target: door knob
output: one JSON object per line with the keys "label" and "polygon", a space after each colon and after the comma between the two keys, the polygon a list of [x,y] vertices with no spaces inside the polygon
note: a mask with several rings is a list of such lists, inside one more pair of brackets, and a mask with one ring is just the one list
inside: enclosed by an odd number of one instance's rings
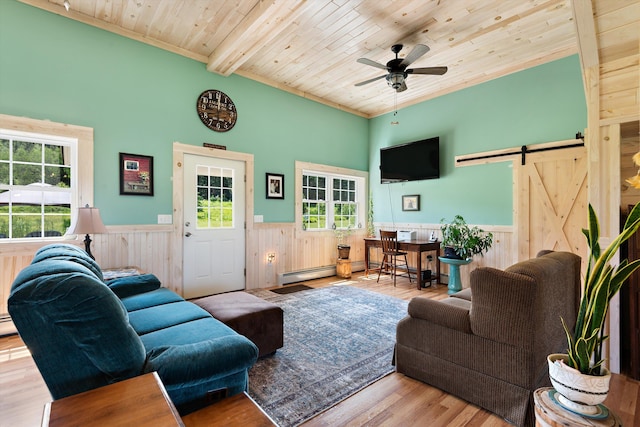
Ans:
{"label": "door knob", "polygon": [[190,232],[186,232],[185,235],[185,237],[189,237],[193,234]]}

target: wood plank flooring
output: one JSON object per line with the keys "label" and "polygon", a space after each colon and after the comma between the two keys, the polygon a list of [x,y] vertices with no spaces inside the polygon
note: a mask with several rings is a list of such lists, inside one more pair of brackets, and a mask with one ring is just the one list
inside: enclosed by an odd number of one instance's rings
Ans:
{"label": "wood plank flooring", "polygon": [[[304,427],[346,426],[399,426],[422,425],[437,426],[498,427],[511,425],[495,415],[435,388],[397,373],[393,373],[375,383],[321,414],[303,424]],[[40,425],[44,404],[52,399],[29,353],[18,336],[0,337],[0,427],[28,427]],[[371,279],[355,273],[350,281],[333,277],[304,282],[307,286],[320,287],[346,283],[353,286],[408,300],[417,295],[422,295],[437,299],[447,298],[446,285],[436,285],[419,291],[405,278],[399,279],[396,288],[384,275],[377,284],[375,278]],[[624,426],[640,426],[640,382],[632,380],[625,376],[613,374],[609,397],[605,403],[623,420]]]}

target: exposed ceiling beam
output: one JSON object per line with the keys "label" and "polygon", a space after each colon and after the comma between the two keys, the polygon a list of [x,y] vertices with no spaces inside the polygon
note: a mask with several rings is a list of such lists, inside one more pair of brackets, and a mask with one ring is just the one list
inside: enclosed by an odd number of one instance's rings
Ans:
{"label": "exposed ceiling beam", "polygon": [[580,55],[583,69],[599,65],[598,49],[592,4],[590,0],[588,1],[571,1],[572,5]]}
{"label": "exposed ceiling beam", "polygon": [[206,70],[227,76],[231,75],[249,59],[254,54],[264,48],[300,16],[310,2],[306,0],[260,0],[247,15],[245,19],[238,25],[212,53],[209,57]]}

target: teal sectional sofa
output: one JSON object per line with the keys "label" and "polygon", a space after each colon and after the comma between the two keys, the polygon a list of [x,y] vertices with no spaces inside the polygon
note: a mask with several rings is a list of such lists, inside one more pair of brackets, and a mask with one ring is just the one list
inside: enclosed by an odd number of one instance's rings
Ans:
{"label": "teal sectional sofa", "polygon": [[150,274],[116,279],[105,283],[99,266],[77,246],[53,243],[40,249],[29,266],[19,273],[13,283],[8,303],[9,312],[21,337],[29,349],[54,399],[58,399],[156,370],[171,399],[182,415],[212,402],[212,398],[239,393],[247,390],[249,369],[257,359],[258,349],[252,342],[214,318],[204,310],[161,285],[156,277]]}

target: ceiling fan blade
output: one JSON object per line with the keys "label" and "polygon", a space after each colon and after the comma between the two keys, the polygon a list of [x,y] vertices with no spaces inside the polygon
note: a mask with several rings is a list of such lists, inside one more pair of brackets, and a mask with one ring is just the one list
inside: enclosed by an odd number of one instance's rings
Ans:
{"label": "ceiling fan blade", "polygon": [[413,49],[402,61],[399,65],[406,67],[425,54],[431,49],[427,45],[417,44]]}
{"label": "ceiling fan blade", "polygon": [[408,74],[420,74],[437,75],[441,75],[445,74],[448,70],[448,67],[444,66],[439,66],[441,67],[429,67],[410,69],[404,70]]}
{"label": "ceiling fan blade", "polygon": [[365,58],[360,58],[356,61],[363,64],[368,65],[385,70],[388,70],[388,67],[375,61]]}
{"label": "ceiling fan blade", "polygon": [[396,92],[402,92],[406,90],[407,90],[407,88],[406,81],[403,81],[401,85],[397,90],[396,88]]}
{"label": "ceiling fan blade", "polygon": [[382,75],[380,76],[355,84],[355,86],[362,86],[381,79],[386,77],[386,75]]}

